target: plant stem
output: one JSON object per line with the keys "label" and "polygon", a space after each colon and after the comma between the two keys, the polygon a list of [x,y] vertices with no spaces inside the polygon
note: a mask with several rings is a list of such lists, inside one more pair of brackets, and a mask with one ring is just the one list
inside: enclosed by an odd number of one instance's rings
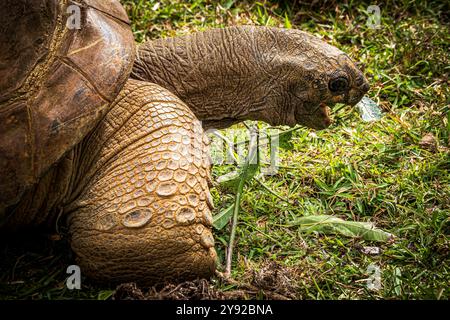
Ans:
{"label": "plant stem", "polygon": [[239,183],[236,194],[234,207],[233,212],[233,218],[231,227],[231,231],[229,243],[227,250],[226,262],[226,266],[224,276],[230,278],[231,276],[231,268],[233,251],[236,232],[238,215],[240,207],[241,197],[246,182],[250,180],[255,176],[256,170],[250,170],[250,167],[253,166],[252,161],[254,156],[256,156],[257,165],[255,166],[259,167],[259,133],[257,128],[255,134],[251,136],[249,146],[249,152],[240,178]]}
{"label": "plant stem", "polygon": [[[225,273],[225,277],[230,278],[231,276],[231,268],[233,251],[237,225],[237,220],[240,206],[241,194],[242,193],[238,192],[235,199],[235,204],[233,212],[233,217],[231,227],[231,231],[229,243],[227,250],[226,263]],[[242,190],[243,186],[244,183],[245,185],[245,180],[241,178],[239,185],[239,189]]]}

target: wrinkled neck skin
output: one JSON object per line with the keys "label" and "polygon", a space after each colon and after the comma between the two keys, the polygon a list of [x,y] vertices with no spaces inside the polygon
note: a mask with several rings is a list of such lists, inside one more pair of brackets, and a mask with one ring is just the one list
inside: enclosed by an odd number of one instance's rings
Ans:
{"label": "wrinkled neck skin", "polygon": [[[280,35],[274,34],[270,28],[248,27],[233,27],[222,29],[214,29],[181,37],[155,40],[145,43],[138,48],[138,53],[131,77],[137,79],[156,83],[171,91],[187,104],[202,123],[204,128],[223,128],[243,120],[261,120],[269,122],[273,119],[283,117],[283,109],[277,108],[269,92],[274,92],[273,88],[279,85],[279,80],[282,75],[282,71],[277,64],[269,61],[274,61],[278,59]],[[272,70],[267,70],[269,65]]]}

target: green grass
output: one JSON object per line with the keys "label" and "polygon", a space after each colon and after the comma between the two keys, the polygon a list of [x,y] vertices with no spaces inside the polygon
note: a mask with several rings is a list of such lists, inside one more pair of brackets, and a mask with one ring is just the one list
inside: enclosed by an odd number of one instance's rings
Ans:
{"label": "green grass", "polygon": [[[322,299],[450,299],[449,219],[450,213],[450,132],[449,46],[450,40],[448,6],[445,1],[399,1],[381,6],[381,26],[375,30],[367,27],[367,5],[353,0],[341,5],[330,4],[321,8],[296,5],[297,1],[163,1],[157,6],[158,1],[123,0],[132,22],[137,41],[184,34],[212,27],[241,24],[251,24],[298,28],[314,33],[338,47],[363,64],[371,85],[369,96],[384,109],[382,121],[371,123],[362,122],[357,112],[348,106],[334,111],[334,124],[328,130],[316,132],[301,128],[292,134],[291,149],[281,149],[281,165],[277,175],[262,178],[270,192],[254,179],[248,182],[242,195],[233,260],[232,276],[239,283],[256,282],[252,273],[261,273],[271,261],[292,280],[288,292],[297,298]],[[9,257],[1,262],[0,293],[3,298],[26,298],[43,299],[108,297],[112,289],[85,283],[81,291],[71,292],[64,288],[65,268],[72,261],[65,241],[49,241],[43,236],[18,249],[12,244],[2,245],[2,257]],[[397,236],[394,242],[381,243],[329,234],[305,233],[289,223],[296,218],[313,214],[328,214],[352,221],[370,221],[380,228]],[[217,183],[212,190],[217,212],[234,202],[234,192]],[[380,267],[382,288],[376,292],[366,289],[367,267],[372,264]],[[216,233],[216,244],[222,265],[230,231],[228,227]],[[431,152],[419,144],[426,133],[432,133],[437,142],[437,150]],[[215,178],[233,170],[235,166],[223,165],[212,168]],[[382,250],[378,255],[363,254],[362,247],[377,246]],[[237,287],[213,281],[215,287],[225,292]]]}

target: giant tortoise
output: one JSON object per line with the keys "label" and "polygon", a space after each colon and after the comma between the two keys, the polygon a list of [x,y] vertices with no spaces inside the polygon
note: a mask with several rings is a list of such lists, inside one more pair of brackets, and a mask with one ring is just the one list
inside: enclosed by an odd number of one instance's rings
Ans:
{"label": "giant tortoise", "polygon": [[[167,280],[183,280],[210,276],[215,271],[216,255],[212,230],[212,203],[210,193],[210,165],[204,128],[223,128],[247,119],[264,121],[273,125],[300,125],[321,130],[330,125],[329,107],[337,103],[356,104],[369,89],[365,77],[345,53],[306,32],[270,27],[243,26],[209,30],[180,37],[153,40],[136,47],[127,15],[118,1],[86,0],[4,0],[0,13],[0,227],[3,233],[31,228],[54,229],[63,225],[67,228],[71,246],[83,274],[96,281],[114,283],[130,281],[146,284]],[[78,11],[80,28],[68,23]]]}

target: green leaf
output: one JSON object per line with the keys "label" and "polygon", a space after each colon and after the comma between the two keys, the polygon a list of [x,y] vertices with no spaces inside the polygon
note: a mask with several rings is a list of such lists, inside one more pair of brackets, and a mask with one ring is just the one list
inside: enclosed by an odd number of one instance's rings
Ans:
{"label": "green leaf", "polygon": [[396,267],[394,270],[394,291],[398,297],[399,296],[402,294],[402,285],[401,272],[400,268]]}
{"label": "green leaf", "polygon": [[235,1],[236,0],[229,0],[227,1],[223,4],[222,5],[223,8],[228,10],[234,5]]}
{"label": "green leaf", "polygon": [[291,225],[299,226],[301,230],[308,232],[312,232],[314,231],[325,234],[339,234],[350,237],[361,237],[365,240],[378,241],[387,241],[393,238],[395,236],[380,229],[376,229],[372,223],[366,222],[360,222],[348,221],[329,215],[311,215],[309,216],[301,217],[292,222]]}
{"label": "green leaf", "polygon": [[232,205],[216,214],[213,219],[213,226],[218,230],[220,230],[227,225],[233,214],[234,208],[234,202]]}
{"label": "green leaf", "polygon": [[103,290],[98,293],[97,300],[107,300],[113,295],[114,291],[115,290]]}
{"label": "green leaf", "polygon": [[377,105],[378,104],[366,96],[364,96],[361,100],[356,106],[356,107],[360,114],[363,120],[367,122],[376,121],[380,120],[382,117],[382,112],[381,108]]}
{"label": "green leaf", "polygon": [[239,173],[235,172],[222,176],[222,182],[226,184],[235,186],[236,195],[234,204],[214,216],[213,221],[214,227],[219,230],[223,228],[228,222],[233,215],[235,220],[239,210],[241,197],[245,184],[252,179],[253,179],[257,172],[259,167],[259,148],[257,135],[253,135],[250,140],[249,149],[249,153],[243,166]]}
{"label": "green leaf", "polygon": [[284,23],[284,27],[288,29],[291,29],[292,27],[292,25],[288,16],[287,11],[285,14]]}
{"label": "green leaf", "polygon": [[223,187],[228,188],[234,191],[236,191],[238,187],[241,176],[242,173],[237,170],[230,172],[221,176],[217,178],[217,182]]}

